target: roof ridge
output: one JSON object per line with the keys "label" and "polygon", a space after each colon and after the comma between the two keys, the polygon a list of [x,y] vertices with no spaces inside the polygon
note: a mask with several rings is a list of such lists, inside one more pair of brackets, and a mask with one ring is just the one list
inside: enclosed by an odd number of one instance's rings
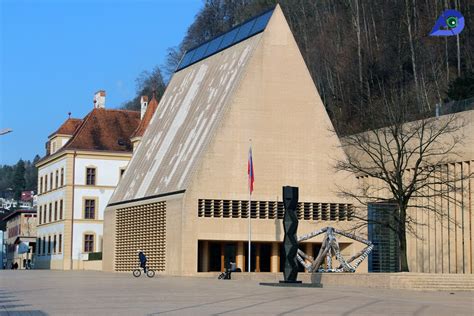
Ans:
{"label": "roof ridge", "polygon": [[[59,134],[63,134],[58,132],[62,129],[62,128],[66,126],[67,123],[72,121],[73,122],[81,122],[82,120],[83,119],[75,118],[68,117],[55,131],[48,135],[48,138],[50,138],[54,135]],[[73,130],[72,134],[65,134],[68,135],[73,135],[74,131]],[[79,126],[76,126],[76,130],[77,128]]]}
{"label": "roof ridge", "polygon": [[92,111],[88,113],[84,119],[83,119],[81,124],[80,125],[76,130],[70,139],[64,145],[64,146],[60,149],[65,150],[72,141],[76,138],[79,133],[84,127],[92,115],[91,115],[94,111],[95,109],[92,110]]}
{"label": "roof ridge", "polygon": [[97,108],[99,109],[93,109],[96,110],[101,110],[110,111],[125,112],[138,113],[140,112],[136,110],[122,109],[113,109],[99,108],[101,109]]}

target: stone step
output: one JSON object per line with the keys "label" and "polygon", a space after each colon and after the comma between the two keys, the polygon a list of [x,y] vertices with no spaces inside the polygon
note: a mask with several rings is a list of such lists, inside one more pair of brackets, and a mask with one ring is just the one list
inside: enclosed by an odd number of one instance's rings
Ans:
{"label": "stone step", "polygon": [[399,289],[416,289],[429,291],[430,290],[434,290],[453,291],[457,290],[470,291],[474,291],[474,288],[470,287],[462,287],[458,286],[454,287],[445,287],[439,286],[441,287],[436,287],[430,286],[432,287],[418,286],[408,286],[404,287],[392,287],[390,288]]}

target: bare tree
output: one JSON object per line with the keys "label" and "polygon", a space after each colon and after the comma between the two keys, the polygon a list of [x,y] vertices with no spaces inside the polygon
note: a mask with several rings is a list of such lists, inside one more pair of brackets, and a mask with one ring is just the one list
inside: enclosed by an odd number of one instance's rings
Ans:
{"label": "bare tree", "polygon": [[[460,190],[459,182],[471,176],[472,174],[449,172],[449,164],[455,161],[462,149],[462,144],[464,121],[457,115],[448,115],[437,118],[433,117],[424,118],[421,114],[410,112],[409,109],[417,108],[409,104],[409,96],[399,96],[395,91],[389,96],[384,96],[386,111],[383,115],[372,113],[366,119],[372,122],[377,122],[377,126],[362,133],[353,134],[345,137],[342,145],[348,158],[337,162],[336,168],[354,174],[360,181],[357,189],[340,188],[342,195],[357,200],[360,206],[353,216],[360,220],[358,228],[371,223],[380,224],[396,233],[400,249],[400,271],[408,271],[407,248],[407,234],[416,234],[415,226],[421,223],[411,214],[411,210],[422,210],[433,216],[454,222],[442,209],[440,200],[458,203],[452,195]],[[392,204],[395,208],[388,221],[380,222],[370,220],[367,215],[367,207],[374,202]]]}

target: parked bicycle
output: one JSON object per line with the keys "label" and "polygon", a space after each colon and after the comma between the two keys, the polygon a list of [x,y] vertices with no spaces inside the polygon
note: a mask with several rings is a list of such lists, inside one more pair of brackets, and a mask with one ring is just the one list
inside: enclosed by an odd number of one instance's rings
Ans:
{"label": "parked bicycle", "polygon": [[[140,277],[142,272],[143,269],[144,271],[144,272],[149,278],[153,278],[155,275],[155,271],[153,269],[147,268],[143,268],[139,267],[139,268],[133,270],[132,273],[134,277]],[[146,269],[146,274],[145,272]]]}

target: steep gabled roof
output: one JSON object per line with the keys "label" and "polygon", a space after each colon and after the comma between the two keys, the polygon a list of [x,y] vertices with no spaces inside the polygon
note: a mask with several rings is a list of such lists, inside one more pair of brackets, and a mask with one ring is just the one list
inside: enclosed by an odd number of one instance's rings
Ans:
{"label": "steep gabled roof", "polygon": [[[233,96],[234,90],[239,86],[241,78],[251,56],[261,39],[264,28],[254,35],[232,44],[224,49],[206,57],[195,61],[191,58],[190,64],[183,64],[185,56],[180,66],[173,76],[160,102],[160,111],[156,112],[144,134],[140,145],[134,154],[124,175],[109,202],[111,204],[144,198],[166,193],[185,190],[192,175],[224,114],[230,105],[229,99]],[[237,27],[228,32],[241,29]]]}
{"label": "steep gabled roof", "polygon": [[[158,102],[154,95],[153,96],[151,100],[148,105],[144,115],[139,125],[135,131],[133,133],[130,138],[141,137],[142,137],[152,118],[158,106]],[[147,101],[147,97],[145,96],[146,97],[146,101]]]}
{"label": "steep gabled roof", "polygon": [[85,117],[82,123],[70,140],[66,143],[62,149],[90,150],[113,151],[119,152],[122,151],[132,151],[132,146],[130,140],[130,136],[140,123],[140,113],[135,111],[106,109],[102,108],[95,108]]}
{"label": "steep gabled roof", "polygon": [[54,135],[58,134],[65,135],[70,135],[72,136],[82,122],[82,119],[72,118],[68,118],[55,132],[48,136],[50,138]]}
{"label": "steep gabled roof", "polygon": [[[109,151],[118,152],[132,152],[132,145],[130,141],[130,137],[137,128],[140,122],[140,113],[136,111],[107,109],[103,108],[95,108],[84,118],[76,128],[69,141],[54,154],[56,154],[68,149],[73,150]],[[47,155],[37,162],[37,166],[51,155]],[[80,120],[74,119],[74,123]]]}

